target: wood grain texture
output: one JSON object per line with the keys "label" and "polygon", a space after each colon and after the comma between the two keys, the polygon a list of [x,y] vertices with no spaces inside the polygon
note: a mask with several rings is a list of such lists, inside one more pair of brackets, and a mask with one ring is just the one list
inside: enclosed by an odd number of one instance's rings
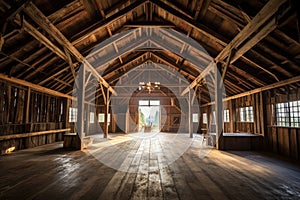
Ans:
{"label": "wood grain texture", "polygon": [[[119,163],[133,171],[138,170],[138,174],[114,170],[101,163],[87,151],[72,151],[64,150],[61,143],[57,143],[35,148],[19,151],[10,155],[1,157],[0,162],[1,166],[0,199],[275,199],[298,199],[300,194],[300,167],[282,160],[269,154],[253,152],[228,152],[212,150],[205,157],[201,156],[200,139],[195,139],[189,149],[174,162],[162,168],[159,166],[165,165],[167,155],[160,153],[165,143],[150,139],[126,143],[122,142],[113,145],[135,152],[132,156],[124,159],[120,153],[114,152],[115,158],[124,162]],[[101,152],[105,153],[106,149],[102,147]]]}

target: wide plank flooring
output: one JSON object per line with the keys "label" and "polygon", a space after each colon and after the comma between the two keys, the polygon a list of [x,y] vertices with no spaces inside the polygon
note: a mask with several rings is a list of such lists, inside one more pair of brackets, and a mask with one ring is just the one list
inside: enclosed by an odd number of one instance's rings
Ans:
{"label": "wide plank flooring", "polygon": [[264,153],[242,151],[236,152],[227,152],[211,149],[201,142],[201,138],[190,139],[187,134],[176,135],[164,133],[160,133],[153,137],[143,137],[139,138],[134,135],[112,135],[109,140],[95,139],[94,144],[85,151],[74,151],[62,149],[62,143],[57,143],[20,151],[0,157],[0,199],[110,199],[233,199],[300,199],[300,169],[298,165],[283,161],[274,156]]}

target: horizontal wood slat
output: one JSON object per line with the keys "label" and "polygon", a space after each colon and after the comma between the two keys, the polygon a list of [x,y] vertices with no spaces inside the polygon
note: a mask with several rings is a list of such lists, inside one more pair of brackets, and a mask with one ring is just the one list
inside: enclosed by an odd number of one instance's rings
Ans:
{"label": "horizontal wood slat", "polygon": [[36,136],[46,134],[53,133],[68,132],[72,130],[69,128],[66,129],[51,130],[36,132],[28,133],[16,134],[10,135],[0,136],[0,141],[2,140],[6,140],[19,138],[26,137]]}

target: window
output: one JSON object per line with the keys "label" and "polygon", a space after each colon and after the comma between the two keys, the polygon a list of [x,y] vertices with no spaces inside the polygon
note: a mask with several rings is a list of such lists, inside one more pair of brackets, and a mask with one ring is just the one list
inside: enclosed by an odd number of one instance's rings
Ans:
{"label": "window", "polygon": [[160,105],[160,101],[158,100],[150,100],[150,106],[159,106]]}
{"label": "window", "polygon": [[203,119],[202,120],[203,124],[207,124],[207,113],[203,113]]}
{"label": "window", "polygon": [[273,116],[274,114],[276,115],[274,125],[280,126],[293,127],[300,127],[300,100],[296,101],[294,101],[281,103],[277,103],[275,106],[275,114],[273,111]]}
{"label": "window", "polygon": [[276,125],[281,126],[289,126],[289,109],[287,101],[286,103],[277,103],[276,106],[276,123],[277,121]]}
{"label": "window", "polygon": [[251,106],[247,107],[243,107],[239,108],[240,114],[240,121],[243,122],[254,122],[253,115],[253,107]]}
{"label": "window", "polygon": [[139,106],[159,106],[160,105],[160,101],[158,100],[139,100]]}
{"label": "window", "polygon": [[291,125],[289,126],[294,127],[300,127],[300,101],[291,101],[293,102],[289,102],[290,110],[290,119]]}
{"label": "window", "polygon": [[224,122],[230,122],[229,115],[229,110],[227,109],[225,110],[224,111]]}
{"label": "window", "polygon": [[103,113],[99,113],[98,116],[98,122],[105,122],[105,114]]}
{"label": "window", "polygon": [[139,100],[139,105],[142,106],[148,106],[149,105],[149,101],[147,100]]}
{"label": "window", "polygon": [[[98,122],[103,123],[105,122],[105,114],[103,113],[99,113],[98,116]],[[110,123],[110,113],[108,113],[108,123]]]}
{"label": "window", "polygon": [[193,113],[192,116],[192,120],[194,123],[198,123],[198,113]]}
{"label": "window", "polygon": [[69,122],[77,122],[77,115],[78,111],[77,108],[74,108],[70,107],[69,110]]}
{"label": "window", "polygon": [[89,123],[93,124],[95,120],[94,121],[95,116],[95,113],[94,112],[90,112],[90,122]]}
{"label": "window", "polygon": [[211,117],[211,124],[214,125],[215,125],[216,119],[215,121],[216,117],[215,112],[214,110]]}

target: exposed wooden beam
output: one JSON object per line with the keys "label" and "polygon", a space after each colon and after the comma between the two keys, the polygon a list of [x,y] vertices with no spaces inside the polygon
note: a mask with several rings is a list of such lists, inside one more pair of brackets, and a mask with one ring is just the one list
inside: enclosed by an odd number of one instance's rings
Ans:
{"label": "exposed wooden beam", "polygon": [[[232,57],[233,53],[234,55],[234,51],[233,48],[230,52],[228,58],[227,56],[227,60],[226,63],[222,72],[222,75],[220,83],[221,84],[224,82],[226,73],[227,73],[227,70],[230,64]],[[221,87],[221,86],[222,85],[218,86]]]}
{"label": "exposed wooden beam", "polygon": [[[262,25],[271,17],[276,13],[279,8],[286,1],[278,0],[270,0],[250,22],[245,26],[243,30],[238,33],[235,37],[218,55],[215,59],[216,63],[224,60],[230,53],[234,48],[238,48],[240,44],[241,44],[250,36]],[[263,29],[263,31],[259,31],[254,38],[247,43],[246,44],[236,57],[235,59],[239,58],[242,55],[263,38],[260,37],[265,36],[273,29],[271,28],[275,29],[275,21],[271,20],[268,27]],[[193,82],[190,86],[186,88],[182,94],[183,95],[188,92],[189,88],[190,90],[198,84],[194,81],[200,81],[204,76],[205,75],[201,73]]]}
{"label": "exposed wooden beam", "polygon": [[195,10],[196,10],[194,16],[194,20],[197,19],[201,10],[202,5],[203,7],[203,1],[205,0],[200,0],[198,1],[197,2],[197,6]]}
{"label": "exposed wooden beam", "polygon": [[15,139],[19,138],[28,137],[37,136],[46,134],[59,133],[63,132],[67,132],[71,131],[71,128],[67,128],[65,129],[61,129],[51,130],[35,132],[28,133],[24,133],[8,135],[0,136],[0,141],[5,140]]}
{"label": "exposed wooden beam", "polygon": [[0,21],[1,27],[0,25],[1,31],[0,29],[0,34],[2,37],[5,33],[7,25],[8,22],[12,20],[14,16],[23,10],[25,6],[30,0],[22,0],[20,1],[15,3],[13,0],[12,3],[11,8],[7,10],[4,14],[0,16]]}
{"label": "exposed wooden beam", "polygon": [[4,74],[0,73],[0,79],[13,83],[24,86],[31,88],[33,90],[48,94],[59,97],[63,97],[65,98],[72,99],[72,96],[64,94],[60,92],[43,87],[26,81],[12,77],[10,77]]}
{"label": "exposed wooden beam", "polygon": [[276,13],[280,7],[280,6],[286,2],[286,0],[271,0],[267,2],[267,3],[259,12],[243,29],[243,30],[238,33],[235,37],[219,54],[215,59],[216,62],[224,60],[228,55],[230,50],[234,48],[237,48],[241,44],[250,36],[256,31]]}
{"label": "exposed wooden beam", "polygon": [[146,55],[147,55],[147,52],[146,52],[142,54],[137,56],[138,57],[135,57],[129,61],[125,63],[123,63],[119,66],[115,67],[111,69],[109,69],[109,71],[103,75],[104,78],[108,78],[108,75],[109,77],[111,73],[115,73],[114,72],[119,70],[120,69],[125,68],[133,63],[137,62],[140,59]]}
{"label": "exposed wooden beam", "polygon": [[260,30],[257,34],[245,43],[242,47],[238,48],[238,49],[235,53],[230,62],[231,64],[241,57],[241,56],[249,50],[265,37],[277,27],[276,22],[276,18],[273,18],[261,29]]}
{"label": "exposed wooden beam", "polygon": [[[23,20],[23,24],[24,30],[34,37],[37,40],[48,48],[57,55],[64,60],[67,60],[66,56],[62,50],[60,49],[55,45],[45,36],[41,33],[34,27],[24,19]],[[20,17],[19,17],[15,19],[15,23],[21,26],[21,24]]]}
{"label": "exposed wooden beam", "polygon": [[175,28],[175,25],[170,23],[165,23],[150,21],[144,21],[140,22],[133,22],[125,24],[124,27],[129,28]]}
{"label": "exposed wooden beam", "polygon": [[72,44],[76,44],[83,40],[100,31],[107,26],[112,23],[129,13],[133,11],[135,9],[139,7],[144,5],[147,1],[142,0],[138,0],[133,3],[120,10],[114,14],[110,15],[107,12],[106,14],[107,18],[104,19],[90,27],[86,29],[74,36],[74,40],[72,40]]}
{"label": "exposed wooden beam", "polygon": [[186,89],[182,91],[181,96],[185,95],[188,91],[194,88],[200,81],[204,79],[204,77],[210,73],[214,68],[215,63],[213,62],[211,62],[200,74],[200,75],[196,77],[192,83],[186,88],[184,88]]}
{"label": "exposed wooden beam", "polygon": [[67,66],[66,68],[65,66],[63,69],[57,72],[52,75],[50,75],[50,76],[39,83],[38,84],[38,85],[42,85],[52,79],[64,72],[68,70]]}
{"label": "exposed wooden beam", "polygon": [[[224,98],[223,101],[228,101],[234,99],[236,99],[242,97],[251,95],[257,93],[269,90],[280,87],[291,84],[295,83],[300,82],[300,76],[297,76],[295,77],[281,81],[277,82],[273,84],[268,85],[260,88],[254,89],[250,91],[244,92],[239,94]],[[209,102],[211,103],[203,104],[202,107],[214,104],[216,102]]]}
{"label": "exposed wooden beam", "polygon": [[148,40],[147,38],[143,38],[139,40],[138,40],[133,43],[129,43],[131,44],[127,46],[123,48],[122,47],[122,51],[120,51],[116,54],[114,54],[104,59],[102,59],[100,63],[96,63],[93,65],[97,67],[95,68],[98,70],[103,70],[103,66],[104,66],[108,65],[106,64],[114,60],[120,56],[121,56],[130,52],[136,49],[137,49],[142,46],[149,41]]}
{"label": "exposed wooden beam", "polygon": [[[151,55],[152,56],[166,64],[178,70],[181,70],[185,72],[185,73],[189,73],[189,72],[185,70],[185,67],[181,66],[180,65],[175,63],[171,61],[166,58],[164,58],[158,54],[154,52],[152,52]],[[191,78],[195,78],[195,76],[191,74],[190,74]]]}
{"label": "exposed wooden beam", "polygon": [[103,78],[94,68],[69,41],[50,21],[33,3],[29,3],[24,9],[27,15],[28,15],[42,28],[59,43],[65,48],[80,62],[86,65],[88,69],[88,70],[92,72],[94,76],[96,76],[104,86],[108,88],[114,95],[118,95],[117,94],[114,90]]}

